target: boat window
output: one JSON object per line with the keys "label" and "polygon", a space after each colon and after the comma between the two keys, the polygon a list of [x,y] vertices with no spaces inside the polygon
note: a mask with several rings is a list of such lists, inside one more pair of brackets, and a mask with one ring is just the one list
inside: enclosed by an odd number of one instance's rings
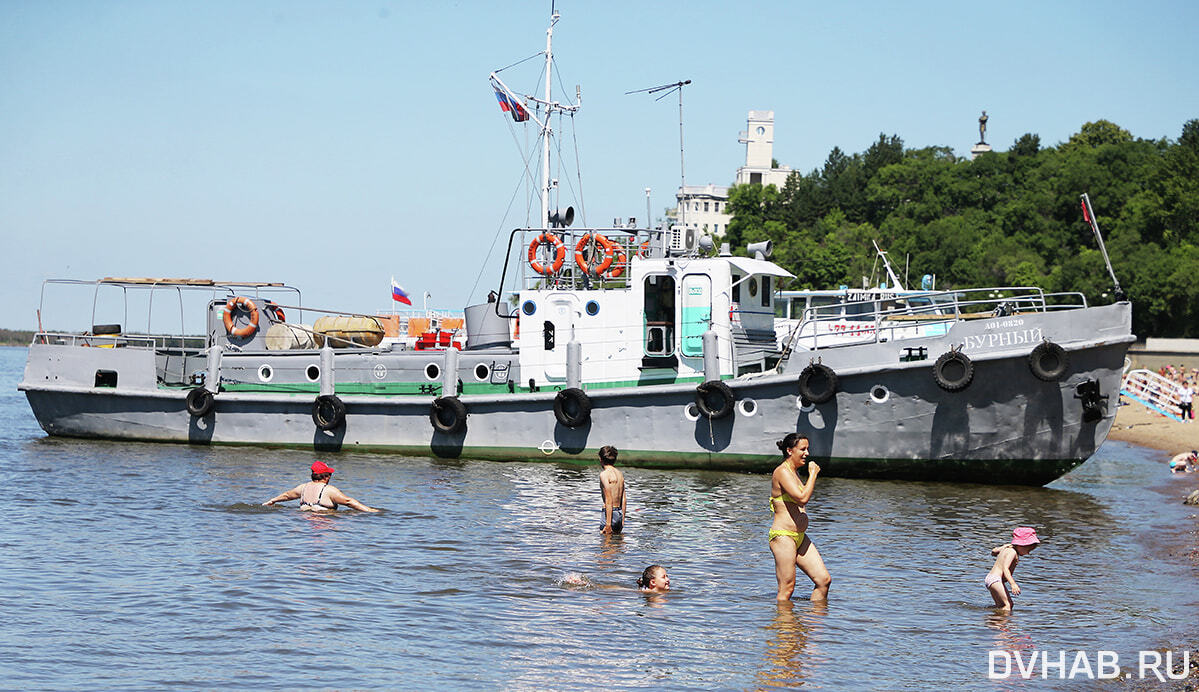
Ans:
{"label": "boat window", "polygon": [[762,278],[761,294],[760,292],[761,300],[761,306],[765,307],[769,307],[771,303],[771,299],[772,295],[771,290],[771,279],[768,275]]}
{"label": "boat window", "polygon": [[735,273],[732,276],[732,293],[731,300],[735,303],[739,303],[741,299],[740,296],[740,290],[742,277]]}
{"label": "boat window", "polygon": [[748,282],[748,292],[751,299],[756,297],[758,292],[758,281],[756,277],[751,277]]}
{"label": "boat window", "polygon": [[815,317],[820,318],[840,318],[842,314],[841,298],[837,296],[812,296],[810,300]]}
{"label": "boat window", "polygon": [[845,318],[848,321],[864,321],[873,320],[876,313],[876,304],[872,301],[866,301],[864,302],[850,303],[845,306],[846,313]]}

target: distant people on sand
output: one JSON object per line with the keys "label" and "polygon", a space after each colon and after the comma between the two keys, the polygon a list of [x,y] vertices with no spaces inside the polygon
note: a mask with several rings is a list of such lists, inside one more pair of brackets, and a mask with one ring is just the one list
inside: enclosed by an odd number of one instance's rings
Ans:
{"label": "distant people on sand", "polygon": [[618,534],[622,532],[626,507],[625,502],[625,489],[623,473],[614,466],[619,452],[615,447],[608,445],[599,449],[599,457],[602,468],[600,474],[600,486],[603,505],[603,517],[601,525],[601,532],[605,534]]}
{"label": "distant people on sand", "polygon": [[1189,452],[1185,452],[1177,454],[1170,460],[1169,465],[1172,473],[1187,473],[1193,471],[1199,463],[1199,450],[1192,450]]}
{"label": "distant people on sand", "polygon": [[664,567],[660,565],[651,565],[644,570],[641,576],[637,580],[637,585],[642,592],[653,593],[663,593],[670,590],[670,579]]}
{"label": "distant people on sand", "polygon": [[368,506],[346,495],[328,482],[335,470],[321,461],[315,461],[311,467],[311,481],[300,485],[263,503],[268,506],[294,499],[300,499],[300,510],[321,511],[336,510],[339,506],[344,505],[360,511],[375,512],[380,510]]}
{"label": "distant people on sand", "polygon": [[[797,567],[805,573],[814,585],[810,601],[826,600],[832,579],[816,547],[806,534],[809,522],[806,507],[812,496],[820,466],[814,462],[807,462],[809,441],[805,435],[791,433],[776,444],[785,458],[772,474],[770,508],[774,516],[768,536],[769,546],[774,557],[778,588],[777,601],[788,601],[794,593]],[[807,483],[801,483],[797,473],[806,463],[808,475]]]}
{"label": "distant people on sand", "polygon": [[1034,529],[1029,527],[1019,527],[1013,530],[1011,543],[996,547],[991,552],[996,558],[994,565],[984,579],[984,584],[993,598],[996,607],[1004,612],[1009,612],[1013,609],[1012,595],[1019,595],[1021,591],[1012,574],[1020,558],[1030,553],[1040,542]]}

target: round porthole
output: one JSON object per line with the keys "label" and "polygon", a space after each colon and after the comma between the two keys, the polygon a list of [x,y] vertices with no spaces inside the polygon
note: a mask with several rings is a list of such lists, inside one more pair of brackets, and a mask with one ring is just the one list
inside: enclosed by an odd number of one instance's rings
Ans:
{"label": "round porthole", "polygon": [[890,392],[887,387],[880,385],[876,385],[871,388],[870,394],[871,400],[875,403],[885,403],[889,398]]}
{"label": "round porthole", "polygon": [[753,399],[746,398],[741,400],[737,404],[737,410],[743,415],[748,417],[756,414],[758,410],[756,403]]}
{"label": "round porthole", "polygon": [[812,412],[815,408],[815,404],[806,400],[801,396],[796,396],[796,405],[799,410],[805,412]]}
{"label": "round porthole", "polygon": [[758,282],[756,278],[751,278],[748,283],[749,296],[756,297],[758,292]]}
{"label": "round porthole", "polygon": [[440,368],[438,364],[434,363],[428,363],[424,369],[425,378],[431,381],[439,379],[440,374]]}
{"label": "round porthole", "polygon": [[305,371],[305,375],[308,381],[315,382],[320,379],[320,368],[316,365],[309,365]]}
{"label": "round porthole", "polygon": [[700,412],[695,403],[689,403],[684,408],[683,415],[690,421],[697,421],[700,417]]}
{"label": "round porthole", "polygon": [[486,381],[490,375],[490,369],[488,365],[482,363],[475,365],[474,372],[475,378],[479,381]]}
{"label": "round porthole", "polygon": [[522,305],[522,312],[526,315],[530,316],[534,314],[536,310],[536,304],[530,300],[526,300]]}
{"label": "round porthole", "polygon": [[590,316],[594,316],[598,314],[600,307],[597,301],[592,300],[587,303],[585,307],[586,313]]}
{"label": "round porthole", "polygon": [[268,364],[262,364],[258,370],[258,376],[261,382],[269,382],[273,377],[273,370]]}

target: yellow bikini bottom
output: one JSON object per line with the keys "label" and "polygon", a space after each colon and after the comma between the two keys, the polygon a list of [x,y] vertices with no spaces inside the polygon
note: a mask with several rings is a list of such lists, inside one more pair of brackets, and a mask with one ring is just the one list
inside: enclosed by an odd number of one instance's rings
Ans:
{"label": "yellow bikini bottom", "polygon": [[772,529],[769,532],[768,542],[773,541],[774,537],[781,536],[791,537],[794,541],[797,549],[801,546],[805,536],[805,532],[797,532],[788,530]]}

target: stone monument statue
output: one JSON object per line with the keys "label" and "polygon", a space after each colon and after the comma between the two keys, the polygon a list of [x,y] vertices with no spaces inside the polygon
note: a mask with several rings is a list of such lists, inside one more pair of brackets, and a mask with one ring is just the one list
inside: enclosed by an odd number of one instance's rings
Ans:
{"label": "stone monument statue", "polygon": [[986,111],[984,109],[979,119],[980,145],[986,145],[985,139],[986,129],[988,118]]}

